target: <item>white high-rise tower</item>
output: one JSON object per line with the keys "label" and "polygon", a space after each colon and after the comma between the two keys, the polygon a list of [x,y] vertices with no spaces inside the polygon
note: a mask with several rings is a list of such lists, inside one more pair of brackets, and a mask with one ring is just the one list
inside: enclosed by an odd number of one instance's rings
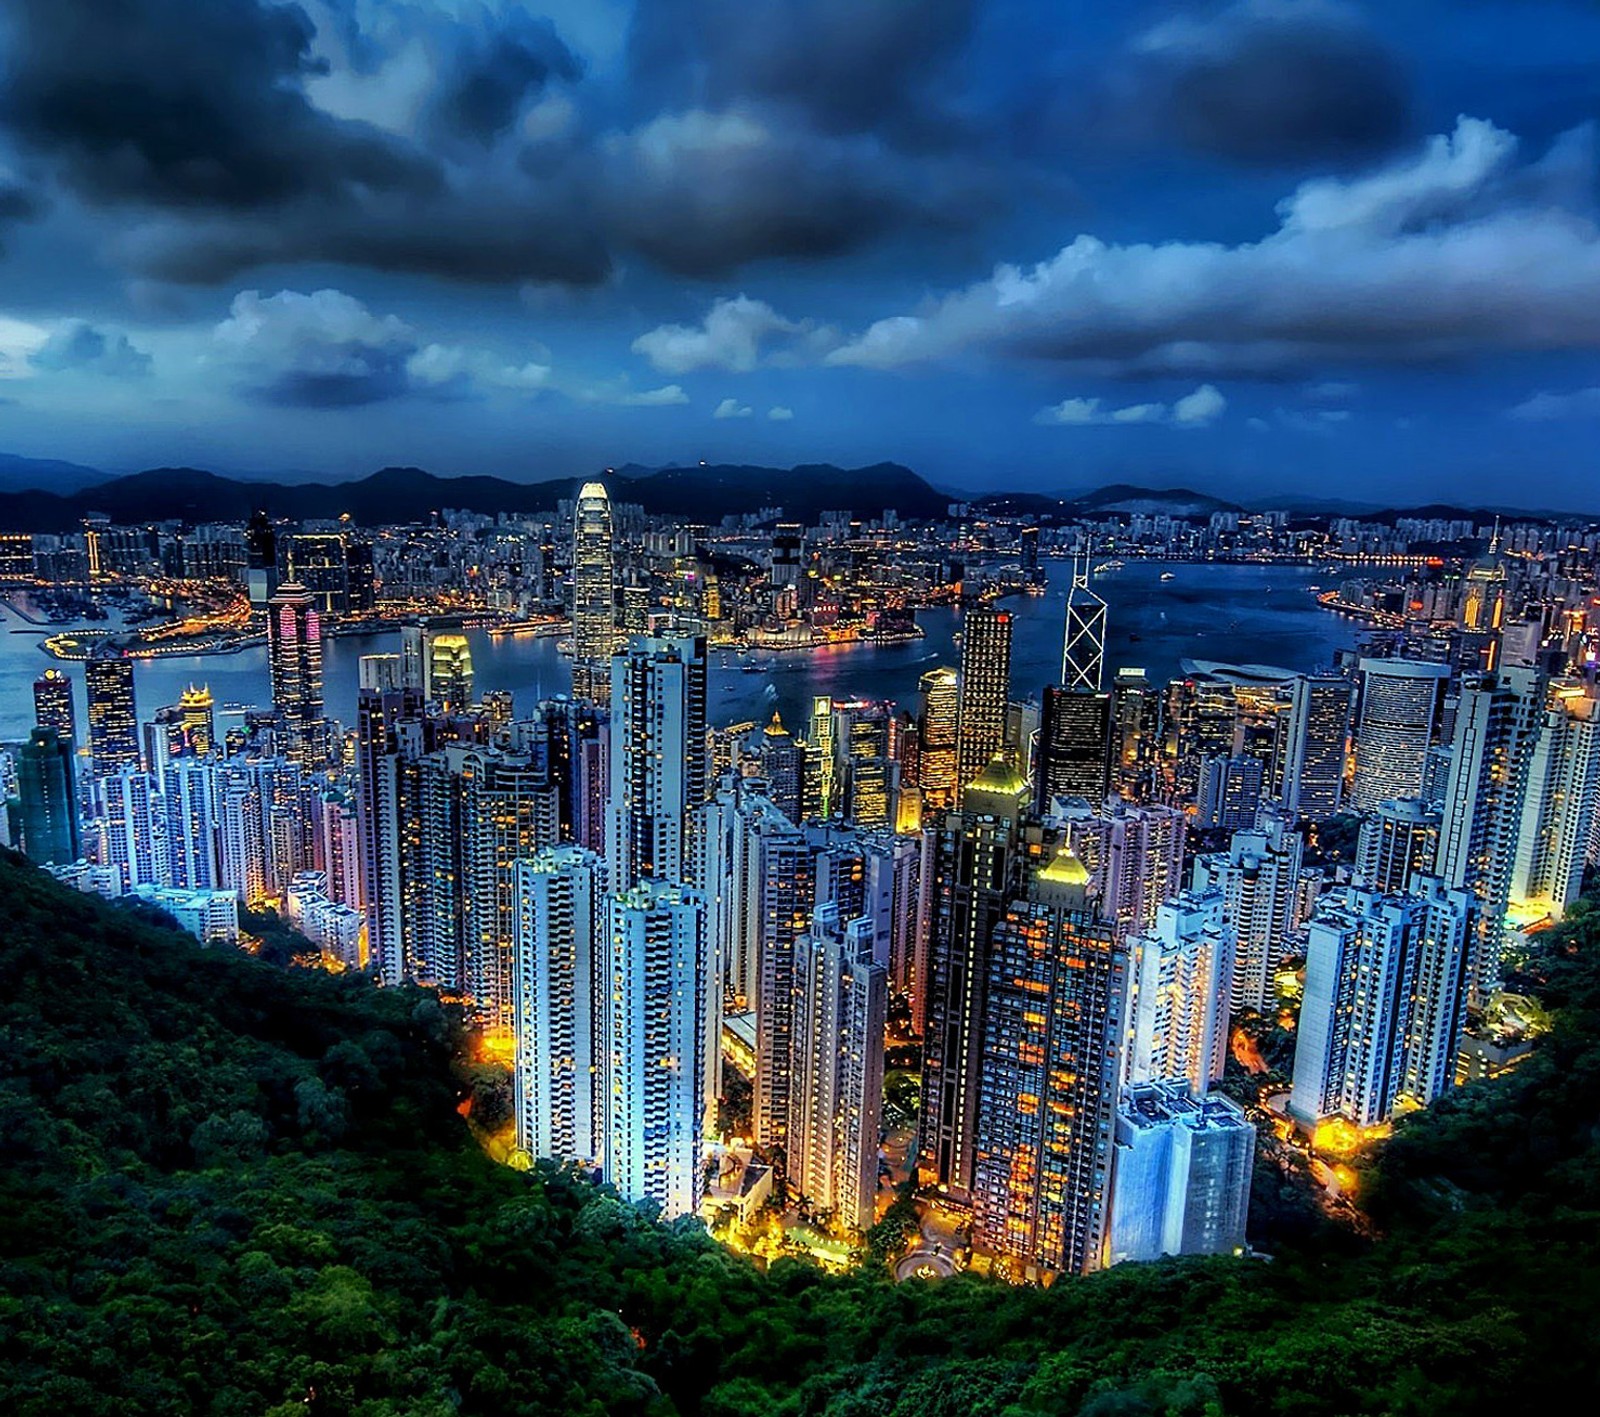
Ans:
{"label": "white high-rise tower", "polygon": [[588,482],[581,489],[576,503],[573,544],[573,696],[604,703],[609,696],[610,667],[615,637],[615,579],[612,514],[607,490],[600,482]]}

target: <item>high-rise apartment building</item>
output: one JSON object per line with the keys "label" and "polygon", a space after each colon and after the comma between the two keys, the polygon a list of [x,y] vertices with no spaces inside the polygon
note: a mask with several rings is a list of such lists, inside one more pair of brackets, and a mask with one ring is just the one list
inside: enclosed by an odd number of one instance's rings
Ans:
{"label": "high-rise apartment building", "polygon": [[1497,986],[1531,771],[1545,717],[1548,683],[1536,670],[1513,666],[1502,673],[1468,676],[1461,684],[1456,708],[1449,780],[1444,799],[1434,871],[1451,887],[1468,889],[1479,903],[1474,946],[1468,969],[1468,1003],[1481,1008]]}
{"label": "high-rise apartment building", "polygon": [[575,508],[573,542],[573,696],[603,703],[609,699],[616,618],[612,511],[607,491],[602,483],[588,482],[580,490]]}
{"label": "high-rise apartment building", "polygon": [[995,755],[1004,752],[1014,617],[1008,612],[981,605],[968,610],[963,617],[962,661],[959,682],[957,740],[957,797],[959,801],[968,784],[985,771]]}
{"label": "high-rise apartment building", "polygon": [[1383,802],[1364,817],[1359,831],[1354,874],[1355,884],[1382,894],[1403,894],[1408,890],[1413,874],[1433,871],[1441,814],[1419,798]]}
{"label": "high-rise apartment building", "polygon": [[1167,1255],[1230,1254],[1244,1249],[1256,1136],[1255,1129],[1238,1106],[1223,1095],[1193,1092],[1179,1084],[1147,1083],[1131,1087],[1118,1107],[1109,1262],[1148,1261]]}
{"label": "high-rise apartment building", "polygon": [[1273,975],[1283,958],[1295,922],[1304,840],[1278,815],[1268,815],[1256,829],[1234,833],[1229,850],[1196,857],[1193,886],[1196,893],[1215,887],[1225,899],[1224,919],[1238,934],[1231,1003],[1233,1010],[1267,1011],[1274,997]]}
{"label": "high-rise apartment building", "polygon": [[701,1146],[705,1099],[706,1012],[702,993],[711,975],[705,957],[705,905],[699,894],[679,884],[645,881],[609,897],[603,972],[603,1167],[605,1179],[630,1201],[654,1201],[668,1219],[697,1211],[703,1187]]}
{"label": "high-rise apartment building", "polygon": [[1355,888],[1333,892],[1323,902],[1308,928],[1306,983],[1298,1025],[1290,1113],[1307,1125],[1337,1115],[1361,1127],[1386,1121],[1399,1105],[1425,1106],[1452,1084],[1468,983],[1467,970],[1477,904],[1470,891],[1450,888],[1436,877],[1414,877],[1412,894],[1385,896]]}
{"label": "high-rise apartment building", "polygon": [[1023,893],[1009,900],[994,929],[988,960],[972,1190],[974,1248],[1044,1273],[1084,1273],[1102,1267],[1109,1211],[1115,1110],[1122,1077],[1128,959],[1113,927],[1101,919],[1088,895],[1089,873],[1065,845],[1034,875]]}
{"label": "high-rise apartment building", "polygon": [[874,1224],[884,1075],[884,1034],[887,1012],[887,971],[873,960],[872,921],[863,918],[841,924],[836,905],[820,906],[808,932],[795,943],[795,1018],[791,1042],[786,1168],[789,1182],[817,1208],[832,1210],[844,1225],[864,1232]]}
{"label": "high-rise apartment building", "polygon": [[606,983],[601,969],[608,955],[605,863],[596,853],[575,845],[546,848],[515,864],[515,886],[518,914],[513,975],[515,1031],[514,1099],[518,1146],[532,1157],[593,1162],[603,1152],[603,1011]]}
{"label": "high-rise apartment building", "polygon": [[1128,1080],[1133,1083],[1182,1081],[1198,1097],[1222,1077],[1227,1056],[1231,994],[1237,936],[1226,916],[1226,901],[1220,889],[1199,892],[1186,892],[1158,907],[1153,927],[1128,937],[1133,982],[1129,1030]]}
{"label": "high-rise apartment building", "polygon": [[700,637],[639,638],[613,659],[611,673],[611,746],[606,854],[615,890],[624,891],[643,880],[684,883],[692,860],[692,814],[709,798],[706,720],[706,641]]}

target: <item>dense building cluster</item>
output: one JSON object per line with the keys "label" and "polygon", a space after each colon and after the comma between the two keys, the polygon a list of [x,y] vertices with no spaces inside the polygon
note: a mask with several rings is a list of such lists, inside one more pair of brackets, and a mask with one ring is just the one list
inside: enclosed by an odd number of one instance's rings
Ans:
{"label": "dense building cluster", "polygon": [[[142,715],[133,656],[108,637],[85,659],[88,723],[78,726],[70,678],[50,669],[35,685],[35,728],[5,756],[10,840],[87,891],[143,895],[205,939],[237,939],[240,907],[274,907],[336,966],[430,986],[459,1001],[514,1057],[516,1148],[587,1168],[670,1217],[782,1195],[847,1232],[867,1232],[885,1205],[887,1038],[920,1048],[921,1104],[908,1167],[961,1225],[972,1256],[1017,1276],[1045,1278],[1127,1260],[1243,1248],[1255,1124],[1217,1089],[1240,1016],[1297,1016],[1292,1087],[1268,1105],[1307,1130],[1333,1119],[1364,1129],[1431,1101],[1469,1073],[1509,957],[1572,903],[1600,839],[1600,728],[1591,545],[1499,532],[1476,561],[1418,563],[1401,584],[1347,581],[1333,598],[1375,622],[1363,648],[1307,673],[1200,661],[1167,685],[1106,661],[1107,617],[1083,529],[956,522],[935,556],[895,555],[897,523],[731,524],[706,540],[643,519],[587,483],[557,525],[383,531],[194,528],[175,541],[87,527],[82,567],[47,560],[74,550],[30,544],[31,565],[85,578],[151,573],[233,577],[266,636],[272,706],[221,732],[207,688]],[[799,648],[840,635],[916,633],[909,610],[949,592],[964,603],[960,663],[923,672],[916,704],[817,696],[804,724],[712,722],[707,683],[721,644]],[[569,613],[573,692],[527,704],[476,688],[468,618],[411,613],[445,587],[509,614]],[[1304,534],[1279,517],[1216,513],[1207,521],[1139,515],[1093,530],[1123,553],[1266,555],[1304,550]],[[1008,594],[1039,587],[1041,554],[1074,555],[1057,683],[1017,684]],[[328,716],[322,650],[333,625],[370,616],[382,597],[401,622],[398,652],[363,657],[354,725]],[[1322,551],[1404,556],[1474,529],[1401,521],[1386,540],[1334,525]],[[720,1119],[738,1072],[749,1082],[748,1123]]]}

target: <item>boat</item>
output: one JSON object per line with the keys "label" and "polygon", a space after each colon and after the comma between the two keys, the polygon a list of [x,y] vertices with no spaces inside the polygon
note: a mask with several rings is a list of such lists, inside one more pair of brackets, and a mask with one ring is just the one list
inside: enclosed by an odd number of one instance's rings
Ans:
{"label": "boat", "polygon": [[1175,580],[1175,573],[1169,571],[1160,573],[1159,580],[1162,582],[1169,582]]}

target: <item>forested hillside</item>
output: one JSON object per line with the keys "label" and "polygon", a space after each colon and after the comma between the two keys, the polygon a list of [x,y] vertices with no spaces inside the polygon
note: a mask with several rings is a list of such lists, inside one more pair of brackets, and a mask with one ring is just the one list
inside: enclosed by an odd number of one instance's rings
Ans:
{"label": "forested hillside", "polygon": [[896,1287],[874,1274],[835,1280],[788,1260],[762,1274],[685,1223],[662,1227],[578,1178],[497,1168],[479,1152],[459,1111],[466,1091],[457,1023],[433,998],[212,950],[69,891],[9,856],[0,861],[0,1411],[23,1417],[171,1414],[444,1417],[448,1414],[826,1414],[830,1417],[1006,1417],[1028,1414],[1504,1414],[1553,1407],[1594,1388],[1600,1363],[1600,916],[1564,930],[1540,965],[1560,1018],[1542,1054],[1518,1074],[1405,1123],[1367,1180],[1379,1237],[1370,1243],[1311,1226],[1275,1258],[1134,1265],[1041,1292],[1000,1288],[975,1279]]}

